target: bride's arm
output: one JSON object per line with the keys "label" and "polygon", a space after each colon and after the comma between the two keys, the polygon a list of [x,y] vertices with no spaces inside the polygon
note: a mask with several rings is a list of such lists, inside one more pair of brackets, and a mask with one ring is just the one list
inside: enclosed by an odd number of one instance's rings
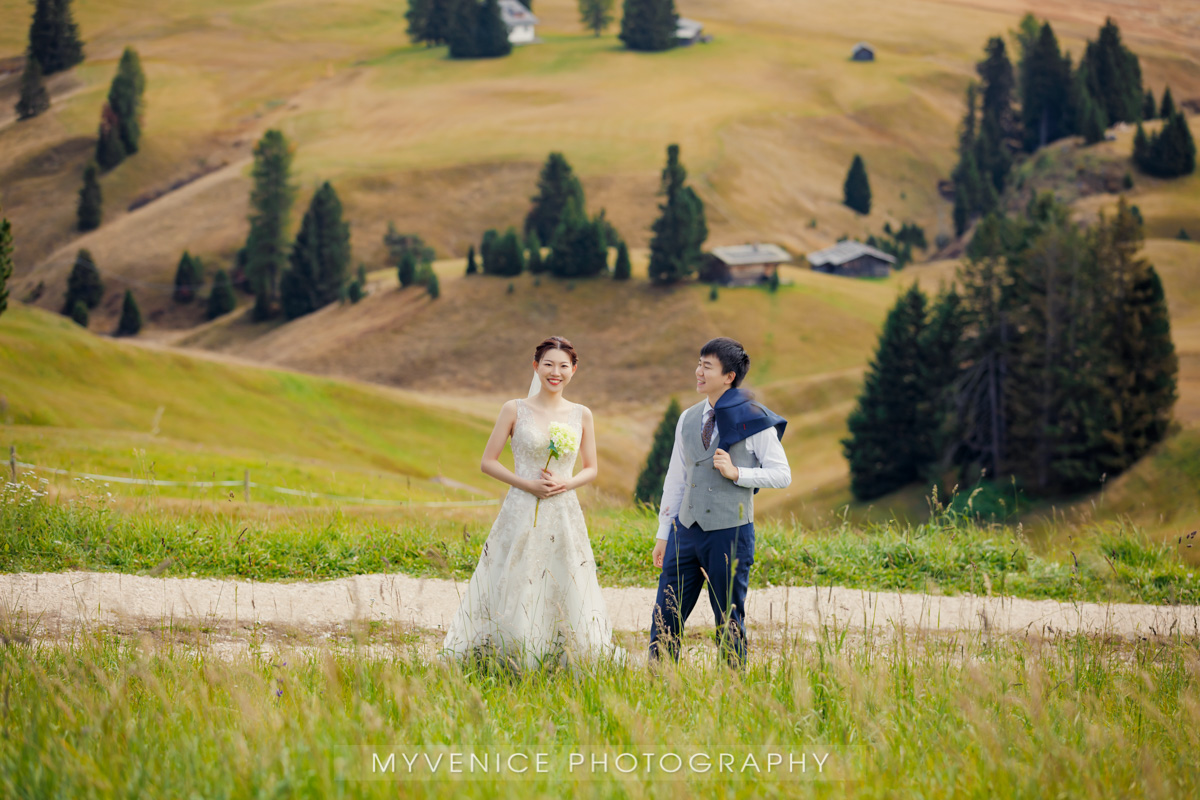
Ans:
{"label": "bride's arm", "polygon": [[598,462],[596,452],[593,417],[589,408],[583,407],[581,420],[583,431],[580,444],[580,454],[583,468],[576,474],[564,482],[565,490],[573,490],[594,480],[598,474]]}
{"label": "bride's arm", "polygon": [[532,481],[520,477],[500,463],[499,458],[512,431],[517,415],[516,401],[511,400],[504,403],[484,451],[480,467],[484,474],[525,491],[533,491]]}

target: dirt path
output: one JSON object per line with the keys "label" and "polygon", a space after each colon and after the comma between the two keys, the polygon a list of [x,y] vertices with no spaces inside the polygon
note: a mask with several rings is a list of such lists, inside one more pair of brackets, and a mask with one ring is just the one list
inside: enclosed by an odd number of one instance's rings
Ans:
{"label": "dirt path", "polygon": [[[268,583],[227,579],[167,578],[77,571],[58,573],[0,575],[0,612],[34,616],[43,615],[71,623],[126,620],[288,625],[307,630],[328,630],[356,620],[408,623],[424,629],[444,629],[455,612],[466,584],[448,580],[415,578],[398,574],[374,574],[317,582]],[[747,616],[753,628],[788,626],[810,631],[824,624],[858,631],[895,629],[1049,635],[1074,632],[1103,633],[1130,638],[1181,632],[1188,636],[1200,636],[1200,606],[1161,606],[1115,603],[1073,603],[993,597],[910,594],[829,587],[771,587],[750,589]],[[647,631],[655,590],[642,588],[604,588],[604,595],[615,630]],[[702,599],[689,619],[693,627],[712,628],[712,612]]]}

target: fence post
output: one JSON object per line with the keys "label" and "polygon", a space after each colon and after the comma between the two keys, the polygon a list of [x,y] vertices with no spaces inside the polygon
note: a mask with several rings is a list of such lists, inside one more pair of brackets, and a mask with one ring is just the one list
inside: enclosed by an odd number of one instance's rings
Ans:
{"label": "fence post", "polygon": [[244,471],[244,498],[247,503],[250,501],[250,472],[248,468]]}
{"label": "fence post", "polygon": [[16,455],[15,444],[10,444],[10,466],[12,478],[12,482],[16,484],[17,478],[17,472]]}

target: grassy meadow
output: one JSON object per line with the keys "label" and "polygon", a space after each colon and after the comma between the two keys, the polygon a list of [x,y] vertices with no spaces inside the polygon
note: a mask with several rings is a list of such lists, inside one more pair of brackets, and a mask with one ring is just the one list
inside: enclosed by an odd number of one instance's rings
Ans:
{"label": "grassy meadow", "polygon": [[[449,665],[431,661],[415,639],[399,635],[379,646],[364,634],[339,647],[258,649],[228,658],[187,644],[189,634],[167,625],[137,641],[98,629],[55,645],[38,645],[19,621],[4,620],[0,670],[6,689],[0,753],[0,789],[7,797],[88,796],[491,797],[564,796],[601,797],[856,797],[1099,797],[1180,798],[1200,792],[1200,769],[1194,756],[1200,729],[1200,657],[1194,639],[1179,635],[1133,642],[1076,636],[1012,641],[959,635],[940,638],[901,630],[860,640],[829,626],[808,638],[783,640],[739,675],[692,652],[680,667],[656,674],[601,664],[577,670],[546,669],[515,673],[487,664]],[[545,774],[369,780],[369,752],[437,753],[440,747],[458,752],[548,754]],[[664,774],[675,765],[661,754],[739,752],[815,752],[832,752],[828,775],[791,781],[765,772]],[[608,753],[609,769],[566,771],[570,752]],[[615,757],[622,752],[653,754],[645,769],[617,775]]]}

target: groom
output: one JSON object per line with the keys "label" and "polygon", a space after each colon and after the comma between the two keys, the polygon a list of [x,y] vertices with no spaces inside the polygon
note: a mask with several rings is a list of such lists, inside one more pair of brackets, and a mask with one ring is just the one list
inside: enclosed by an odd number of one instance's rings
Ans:
{"label": "groom", "polygon": [[696,390],[707,398],[686,410],[679,419],[662,497],[653,563],[662,569],[652,619],[649,654],[652,661],[659,659],[662,645],[678,661],[683,624],[694,607],[707,577],[709,599],[716,619],[718,648],[732,666],[744,666],[746,657],[744,613],[749,571],[754,555],[753,497],[760,487],[783,488],[791,484],[790,468],[779,440],[787,423],[739,389],[751,361],[738,341],[721,336],[704,344],[696,370]]}

